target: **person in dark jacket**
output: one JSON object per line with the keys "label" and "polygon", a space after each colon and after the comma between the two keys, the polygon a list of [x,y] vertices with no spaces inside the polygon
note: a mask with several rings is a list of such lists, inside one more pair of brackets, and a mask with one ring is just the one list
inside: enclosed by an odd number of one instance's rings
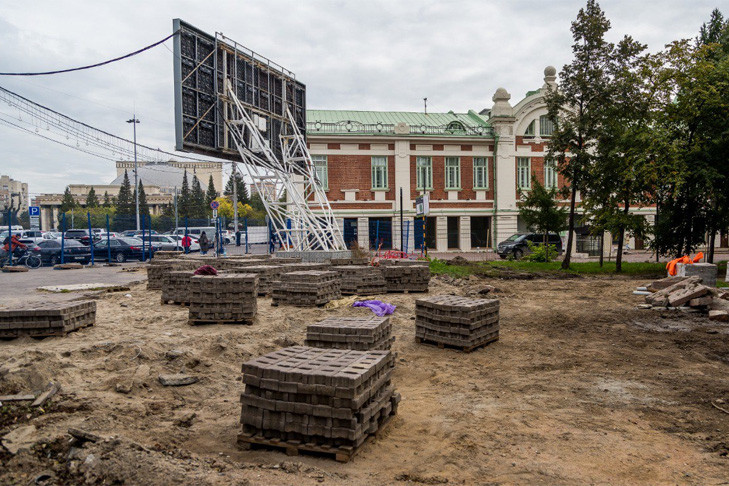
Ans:
{"label": "person in dark jacket", "polygon": [[199,240],[198,241],[200,246],[200,250],[201,254],[205,255],[209,249],[210,243],[208,238],[205,232],[203,231],[200,236]]}

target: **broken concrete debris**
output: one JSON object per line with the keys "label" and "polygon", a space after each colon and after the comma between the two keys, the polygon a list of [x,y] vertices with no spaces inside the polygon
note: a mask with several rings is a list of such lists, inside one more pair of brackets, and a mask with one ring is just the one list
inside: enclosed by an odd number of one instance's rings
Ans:
{"label": "broken concrete debris", "polygon": [[[729,319],[729,292],[725,290],[703,284],[702,277],[695,275],[691,276],[680,275],[657,280],[645,286],[650,294],[645,296],[645,304],[638,305],[639,309],[662,308],[689,308],[698,311],[707,312],[712,320],[723,321],[725,314]],[[696,266],[699,264],[692,264],[685,267]]]}

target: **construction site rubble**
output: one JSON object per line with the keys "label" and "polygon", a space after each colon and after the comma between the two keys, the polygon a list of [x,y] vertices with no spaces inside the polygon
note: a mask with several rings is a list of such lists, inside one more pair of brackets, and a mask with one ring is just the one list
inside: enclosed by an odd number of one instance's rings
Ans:
{"label": "construction site rubble", "polygon": [[[720,321],[729,321],[729,291],[709,286],[703,284],[701,276],[680,276],[669,277],[652,282],[645,286],[646,293],[645,300],[647,307],[641,308],[685,308],[707,313],[710,319]],[[692,264],[685,267],[694,267],[698,264]]]}
{"label": "construction site rubble", "polygon": [[340,280],[338,273],[333,271],[310,270],[306,271],[296,271],[282,274],[281,280],[274,282],[272,288],[272,305],[290,305],[306,307],[311,306],[321,306],[332,300],[341,299]]}
{"label": "construction site rubble", "polygon": [[28,304],[22,307],[4,310],[0,310],[0,338],[14,338],[22,336],[42,337],[51,336],[62,336],[77,329],[94,325],[96,317],[96,301],[74,301],[72,302],[49,302]]}
{"label": "construction site rubble", "polygon": [[499,336],[499,309],[500,303],[498,299],[475,299],[451,295],[437,295],[416,300],[416,318],[415,323],[416,341],[426,343],[460,348],[468,352],[497,340]]}
{"label": "construction site rubble", "polygon": [[189,316],[190,324],[219,323],[244,324],[250,324],[255,316],[257,311],[258,276],[254,274],[224,274],[215,276],[203,275],[197,275],[190,278],[190,297]]}
{"label": "construction site rubble", "polygon": [[400,396],[390,383],[395,359],[390,351],[364,351],[314,348],[303,346],[295,346],[282,349],[248,361],[242,367],[245,390],[241,396],[242,409],[241,418],[242,429],[237,442],[243,447],[259,445],[283,449],[291,456],[306,451],[330,454],[343,463],[348,461],[369,436],[383,427],[391,416],[396,414]]}
{"label": "construction site rubble", "polygon": [[386,317],[361,318],[353,317],[330,317],[314,324],[307,326],[307,337],[305,343],[309,347],[324,348],[349,349],[366,351],[371,350],[390,350],[394,340],[390,318]]}

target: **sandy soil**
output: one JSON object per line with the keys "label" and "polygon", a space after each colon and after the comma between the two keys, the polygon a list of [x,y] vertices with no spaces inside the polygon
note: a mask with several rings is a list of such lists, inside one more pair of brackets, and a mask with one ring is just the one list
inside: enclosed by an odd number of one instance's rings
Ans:
{"label": "sandy soil", "polygon": [[[729,410],[729,328],[680,312],[636,310],[640,298],[630,294],[640,281],[618,278],[453,281],[435,277],[430,293],[470,294],[486,283],[495,285],[501,302],[501,340],[471,354],[414,343],[414,302],[418,295],[389,294],[381,298],[399,306],[393,318],[398,358],[394,381],[403,398],[398,414],[379,438],[369,441],[351,463],[341,464],[329,459],[261,450],[243,451],[236,447],[243,361],[286,345],[303,342],[306,325],[328,315],[366,315],[369,310],[357,308],[309,309],[270,306],[270,299],[259,299],[259,315],[254,326],[188,326],[186,308],[159,305],[159,293],[136,285],[128,298],[121,293],[99,296],[97,325],[60,339],[0,341],[0,395],[42,389],[49,380],[58,380],[64,389],[42,412],[5,406],[0,414],[0,437],[21,426],[35,425],[33,449],[13,455],[0,448],[0,484],[27,484],[44,471],[52,479],[47,484],[238,484],[242,485],[315,484],[589,484],[725,484],[729,479],[729,415],[712,406],[712,402]],[[174,388],[160,386],[157,375],[182,370],[201,378],[197,384]],[[78,448],[69,446],[68,427],[78,427],[107,439]]]}

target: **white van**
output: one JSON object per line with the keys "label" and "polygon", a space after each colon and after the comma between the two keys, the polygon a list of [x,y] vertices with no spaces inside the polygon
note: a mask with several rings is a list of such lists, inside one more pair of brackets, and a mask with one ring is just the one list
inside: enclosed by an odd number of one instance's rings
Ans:
{"label": "white van", "polygon": [[[204,231],[211,243],[215,235],[215,227],[188,227],[187,230],[188,234],[196,239],[200,237],[201,233]],[[175,235],[185,235],[185,227],[177,227],[173,233]],[[225,244],[230,244],[231,240],[230,237],[224,235],[225,240]]]}

